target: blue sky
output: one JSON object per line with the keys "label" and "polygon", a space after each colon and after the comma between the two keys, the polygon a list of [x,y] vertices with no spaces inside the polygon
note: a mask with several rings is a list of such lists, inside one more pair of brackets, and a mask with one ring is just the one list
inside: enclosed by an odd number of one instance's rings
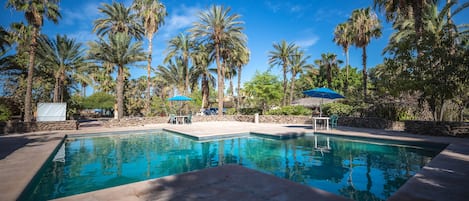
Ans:
{"label": "blue sky", "polygon": [[[178,34],[190,28],[193,22],[198,20],[197,14],[213,5],[222,5],[232,7],[232,12],[241,15],[241,20],[245,22],[245,33],[248,38],[248,46],[251,52],[251,62],[244,68],[242,78],[243,82],[250,80],[256,71],[264,71],[268,69],[268,52],[273,50],[272,44],[284,40],[297,44],[311,56],[310,63],[319,58],[321,54],[329,52],[337,54],[339,58],[345,61],[345,56],[341,48],[332,42],[334,28],[338,24],[346,21],[354,9],[369,7],[373,5],[373,0],[332,0],[328,1],[316,0],[296,0],[292,1],[278,0],[226,0],[222,1],[208,0],[161,0],[166,6],[169,14],[160,30],[154,39],[153,56],[153,66],[161,65],[164,55],[164,51],[167,46],[167,41]],[[46,20],[42,33],[52,36],[59,34],[65,34],[76,39],[81,42],[95,40],[96,36],[91,32],[94,20],[100,17],[98,7],[103,3],[111,3],[111,0],[61,0],[60,5],[62,17],[58,25]],[[385,22],[382,12],[377,13],[383,25],[383,34],[381,38],[372,40],[367,49],[368,58],[367,67],[373,67],[383,61],[382,50],[386,45],[392,30],[389,24]],[[2,6],[0,14],[2,26],[7,27],[12,22],[22,20],[24,15],[8,9]],[[361,69],[361,50],[353,47],[350,50],[350,62],[352,66]],[[131,68],[132,78],[137,78],[146,74],[146,70],[139,68]],[[469,12],[465,11],[456,18],[456,23],[467,22]],[[272,72],[281,77],[280,67],[273,67]],[[131,0],[120,1],[130,6]],[[6,1],[2,0],[2,5],[5,5]],[[144,50],[148,49],[145,43]]]}

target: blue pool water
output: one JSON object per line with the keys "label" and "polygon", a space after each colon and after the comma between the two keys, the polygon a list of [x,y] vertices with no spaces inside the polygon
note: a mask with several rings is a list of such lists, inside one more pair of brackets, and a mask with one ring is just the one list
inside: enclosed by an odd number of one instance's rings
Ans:
{"label": "blue pool water", "polygon": [[300,183],[325,190],[335,194],[356,200],[385,200],[444,148],[440,146],[428,145],[412,146],[398,145],[392,141],[363,140],[335,136],[313,135],[287,140],[279,140],[250,135],[251,136],[229,139],[222,139],[202,142],[163,131],[155,131],[150,133],[109,135],[100,137],[72,138],[67,139],[53,161],[49,161],[31,184],[30,190],[23,192],[23,200],[47,200],[154,178],[228,164],[237,164]]}

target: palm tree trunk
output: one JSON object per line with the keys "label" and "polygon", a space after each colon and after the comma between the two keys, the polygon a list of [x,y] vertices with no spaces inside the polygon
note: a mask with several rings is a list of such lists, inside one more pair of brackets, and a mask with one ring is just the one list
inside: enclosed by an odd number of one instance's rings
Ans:
{"label": "palm tree trunk", "polygon": [[217,74],[218,78],[217,82],[218,88],[218,116],[222,116],[223,114],[223,101],[224,97],[223,90],[224,85],[223,78],[223,66],[220,65],[220,48],[218,43],[215,44],[216,56]]}
{"label": "palm tree trunk", "polygon": [[345,82],[344,86],[345,84],[345,88],[344,92],[346,93],[348,92],[349,80],[349,53],[348,49],[345,50],[346,58],[346,78]]}
{"label": "palm tree trunk", "polygon": [[118,74],[116,87],[117,97],[117,107],[118,113],[117,117],[118,119],[122,119],[124,115],[124,67],[121,65],[119,65],[118,68]]}
{"label": "palm tree trunk", "polygon": [[25,97],[24,116],[24,122],[31,122],[32,118],[32,87],[34,68],[35,57],[35,53],[37,45],[38,28],[33,26],[30,48],[29,63],[27,81],[27,88]]}
{"label": "palm tree trunk", "polygon": [[362,48],[363,52],[362,56],[363,68],[363,88],[364,100],[366,103],[367,99],[367,76],[366,63],[367,57],[366,50],[366,46],[365,46]]}
{"label": "palm tree trunk", "polygon": [[282,106],[286,106],[286,102],[287,90],[287,66],[286,62],[284,62],[283,67],[283,95]]}
{"label": "palm tree trunk", "polygon": [[188,95],[189,87],[189,70],[188,57],[186,56],[184,56],[184,60],[185,72],[185,82],[184,91],[184,95]]}
{"label": "palm tree trunk", "polygon": [[202,105],[201,109],[207,108],[208,106],[209,89],[209,85],[207,77],[207,76],[204,72],[202,80]]}
{"label": "palm tree trunk", "polygon": [[60,79],[56,76],[55,78],[54,89],[53,102],[55,103],[59,102],[59,85]]}
{"label": "palm tree trunk", "polygon": [[230,75],[229,82],[230,87],[231,91],[230,93],[231,97],[234,97],[234,88],[232,75]]}
{"label": "palm tree trunk", "polygon": [[295,69],[292,69],[292,76],[291,81],[290,96],[289,103],[290,105],[293,101],[293,97],[295,86],[295,81],[296,73]]}
{"label": "palm tree trunk", "polygon": [[150,104],[151,98],[150,98],[151,80],[151,72],[152,54],[152,36],[151,34],[148,38],[149,43],[148,50],[148,55],[147,62],[148,60],[147,69],[147,87],[146,92],[145,109],[145,116],[147,116],[151,113]]}
{"label": "palm tree trunk", "polygon": [[239,114],[240,104],[241,97],[240,93],[241,81],[241,75],[242,67],[240,66],[238,66],[238,82],[237,86],[238,84],[237,91],[237,99],[236,110],[237,114]]}
{"label": "palm tree trunk", "polygon": [[328,63],[327,66],[327,78],[328,88],[332,88],[332,63]]}

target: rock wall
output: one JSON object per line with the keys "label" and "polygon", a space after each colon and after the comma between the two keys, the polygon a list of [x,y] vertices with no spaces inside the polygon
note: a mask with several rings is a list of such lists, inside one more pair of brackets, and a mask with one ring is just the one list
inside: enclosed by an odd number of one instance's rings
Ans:
{"label": "rock wall", "polygon": [[346,117],[340,117],[338,120],[338,126],[359,127],[365,128],[384,129],[392,130],[397,131],[404,131],[409,133],[425,135],[442,136],[448,136],[469,137],[469,123],[459,122],[445,122],[423,121],[392,121],[379,118],[368,118]]}
{"label": "rock wall", "polygon": [[405,131],[410,133],[426,135],[443,136],[452,136],[465,137],[469,137],[469,124],[462,122],[445,122],[423,121],[405,121]]}
{"label": "rock wall", "polygon": [[394,130],[399,131],[403,131],[405,126],[403,122],[393,121],[383,119],[379,118],[369,117],[365,118],[351,117],[339,117],[338,122],[337,121],[338,126],[358,127],[363,128],[384,129]]}
{"label": "rock wall", "polygon": [[78,130],[79,126],[79,124],[77,120],[66,120],[68,121],[46,122],[31,122],[25,123],[27,122],[14,121],[0,122],[0,135],[15,133],[20,133],[40,131],[64,130]]}

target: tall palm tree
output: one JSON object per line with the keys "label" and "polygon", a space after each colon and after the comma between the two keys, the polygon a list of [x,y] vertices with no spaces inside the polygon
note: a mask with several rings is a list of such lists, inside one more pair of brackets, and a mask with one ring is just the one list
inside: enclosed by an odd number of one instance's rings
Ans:
{"label": "tall palm tree", "polygon": [[202,44],[198,44],[200,45],[195,46],[194,50],[191,54],[191,58],[192,60],[193,66],[190,77],[192,78],[191,83],[197,83],[200,78],[201,83],[201,87],[202,99],[201,109],[205,109],[208,108],[210,87],[215,87],[215,78],[210,72],[208,67],[212,60],[209,53],[213,51],[208,47]]}
{"label": "tall palm tree", "polygon": [[184,91],[185,86],[184,82],[180,81],[185,79],[183,60],[181,57],[177,57],[173,60],[168,61],[167,66],[158,65],[157,69],[156,74],[164,79],[168,84],[172,86],[176,86],[177,92],[178,93],[182,93],[180,92]]}
{"label": "tall palm tree", "polygon": [[82,97],[86,97],[86,88],[91,85],[93,84],[93,78],[95,73],[97,73],[97,66],[93,65],[90,63],[86,63],[85,65],[80,67],[76,69],[75,70],[73,74],[73,79],[80,83],[81,91],[80,89],[81,95]]}
{"label": "tall palm tree", "polygon": [[[417,41],[421,41],[422,34],[424,27],[424,14],[426,7],[432,5],[436,4],[439,0],[374,0],[374,7],[377,7],[385,11],[386,18],[387,22],[392,21],[394,22],[397,21],[401,18],[408,18],[412,17],[414,22],[414,29],[417,37]],[[419,44],[419,42],[416,43]]]}
{"label": "tall palm tree", "polygon": [[9,40],[10,36],[10,34],[5,30],[3,26],[0,26],[0,52],[5,52],[7,47],[11,45]]}
{"label": "tall palm tree", "polygon": [[55,39],[51,39],[46,36],[41,37],[39,40],[38,56],[44,65],[47,66],[47,70],[50,70],[54,75],[55,80],[53,102],[63,102],[65,82],[68,77],[76,70],[86,65],[84,55],[84,50],[81,44],[74,39],[69,38],[65,35],[63,36],[57,35]]}
{"label": "tall palm tree", "polygon": [[184,78],[182,79],[184,84],[184,89],[185,90],[181,91],[184,95],[187,95],[189,87],[189,61],[192,48],[193,50],[194,43],[191,39],[190,41],[189,35],[184,33],[180,33],[180,34],[169,41],[169,45],[167,48],[168,53],[164,60],[166,64],[170,59],[174,57],[178,57],[182,58],[182,64],[184,68]]}
{"label": "tall palm tree", "polygon": [[61,17],[58,6],[59,0],[8,0],[7,5],[8,8],[12,8],[20,12],[24,12],[25,18],[29,25],[32,25],[32,30],[29,51],[29,58],[27,82],[27,88],[25,98],[24,113],[25,111],[24,122],[30,122],[32,117],[31,107],[32,105],[32,89],[34,73],[35,59],[35,54],[37,46],[37,39],[39,36],[40,31],[43,24],[44,18],[48,19],[54,22],[54,23],[58,23],[58,19]]}
{"label": "tall palm tree", "polygon": [[240,48],[236,50],[235,63],[236,68],[237,66],[237,76],[238,80],[237,85],[237,93],[236,110],[239,115],[240,104],[241,100],[240,88],[241,90],[241,82],[242,68],[249,62],[250,58],[250,51],[245,47],[240,47]]}
{"label": "tall palm tree", "polygon": [[[230,15],[231,8],[225,8],[222,6],[217,6],[213,5],[210,10],[199,13],[199,22],[194,23],[194,27],[190,31],[194,37],[200,39],[200,41],[213,45],[214,49],[215,60],[217,68],[218,90],[218,111],[223,111],[224,89],[224,78],[223,74],[224,70],[221,61],[221,48],[226,44],[232,43],[235,41],[246,41],[246,36],[242,33],[243,27],[240,25],[244,23],[238,20],[241,16],[236,14]],[[219,116],[223,115],[223,113],[219,112]]]}
{"label": "tall palm tree", "polygon": [[337,55],[332,53],[325,53],[321,54],[321,59],[317,60],[315,60],[315,62],[319,67],[319,68],[324,70],[325,71],[328,88],[333,88],[332,83],[333,72],[338,72],[339,70],[339,64],[343,63],[342,62],[342,60],[338,60],[337,57]]}
{"label": "tall palm tree", "polygon": [[353,28],[353,44],[358,47],[362,48],[363,54],[362,52],[363,72],[363,90],[364,100],[367,101],[367,80],[366,59],[367,61],[366,48],[369,43],[370,43],[372,38],[377,38],[381,36],[381,25],[379,20],[375,13],[369,8],[364,9],[358,9],[353,11],[350,19],[349,20]]}
{"label": "tall palm tree", "polygon": [[89,44],[90,48],[89,53],[90,58],[103,63],[103,65],[116,66],[118,70],[117,77],[116,91],[117,95],[117,118],[120,119],[124,116],[124,80],[125,66],[141,61],[145,61],[145,54],[142,48],[142,43],[140,42],[132,43],[132,37],[127,34],[123,33],[117,33],[109,35],[109,41],[106,41],[101,38],[100,39]]}
{"label": "tall palm tree", "polygon": [[273,44],[274,50],[269,52],[269,63],[272,67],[276,65],[282,66],[283,70],[283,91],[284,95],[283,97],[282,106],[286,106],[287,104],[287,81],[288,83],[287,77],[287,73],[291,64],[291,57],[294,55],[295,51],[299,48],[293,43],[289,43],[289,44],[284,40],[282,40],[282,42]]}
{"label": "tall palm tree", "polygon": [[132,7],[137,12],[137,16],[141,18],[143,26],[145,31],[145,35],[148,39],[148,43],[147,74],[147,85],[145,97],[146,97],[145,106],[145,114],[148,115],[150,111],[150,103],[151,99],[150,95],[151,83],[151,74],[152,52],[152,48],[153,44],[152,43],[154,34],[158,32],[160,26],[164,23],[164,19],[167,15],[166,8],[163,3],[157,0],[134,0]]}
{"label": "tall palm tree", "polygon": [[296,77],[298,73],[302,73],[303,69],[307,69],[308,67],[312,67],[312,65],[307,63],[307,60],[311,57],[309,56],[305,56],[305,55],[304,51],[297,49],[291,57],[291,73],[292,75],[291,79],[290,98],[290,104],[293,100],[294,93],[295,87],[295,83]]}
{"label": "tall palm tree", "polygon": [[104,3],[101,5],[103,6],[99,8],[99,12],[104,14],[105,17],[98,19],[93,22],[94,26],[93,28],[93,32],[96,32],[98,36],[103,36],[107,34],[125,33],[137,38],[138,40],[142,39],[142,34],[144,33],[142,25],[136,20],[137,16],[131,13],[131,9],[125,7],[124,3],[113,2],[112,5]]}
{"label": "tall palm tree", "polygon": [[348,92],[349,78],[349,48],[353,41],[352,28],[350,23],[345,22],[345,23],[338,24],[334,31],[334,36],[333,40],[336,44],[341,46],[343,49],[346,55],[346,61],[345,65],[346,71],[346,78],[345,83],[344,92]]}

